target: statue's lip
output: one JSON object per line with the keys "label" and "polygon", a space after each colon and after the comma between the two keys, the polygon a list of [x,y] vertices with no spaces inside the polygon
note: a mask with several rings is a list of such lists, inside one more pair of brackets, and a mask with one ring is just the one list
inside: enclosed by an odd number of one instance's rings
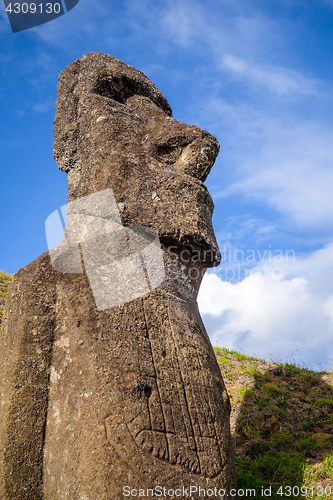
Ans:
{"label": "statue's lip", "polygon": [[199,186],[203,188],[206,192],[207,191],[208,194],[210,194],[207,187],[204,183],[204,182],[198,179],[192,177],[192,178],[195,182],[199,184]]}
{"label": "statue's lip", "polygon": [[185,174],[186,180],[187,180],[191,183],[197,186],[207,194],[205,194],[206,200],[206,202],[210,205],[212,205],[212,209],[214,208],[214,204],[212,196],[209,191],[207,187],[204,183],[204,182],[194,177],[187,174]]}
{"label": "statue's lip", "polygon": [[202,188],[210,195],[210,194],[207,187],[204,183],[204,182],[199,179],[188,174],[183,174],[184,177],[188,180],[194,183],[199,185]]}

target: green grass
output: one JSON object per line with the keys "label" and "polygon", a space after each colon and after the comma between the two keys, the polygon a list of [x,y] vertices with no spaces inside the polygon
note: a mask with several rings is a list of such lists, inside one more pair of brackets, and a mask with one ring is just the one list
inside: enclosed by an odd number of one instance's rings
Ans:
{"label": "green grass", "polygon": [[333,408],[333,396],[329,397],[319,398],[318,399],[316,402],[318,406],[327,406],[331,411]]}
{"label": "green grass", "polygon": [[231,361],[224,353],[221,353],[217,354],[217,359],[219,364],[227,365],[231,365]]}
{"label": "green grass", "polygon": [[12,278],[12,275],[8,274],[3,273],[5,272],[0,271],[0,325],[2,320],[4,302],[7,291],[8,286]]}
{"label": "green grass", "polygon": [[275,383],[268,383],[263,385],[263,390],[266,394],[270,395],[283,392],[281,388]]}
{"label": "green grass", "polygon": [[234,358],[238,361],[247,360],[257,360],[256,358],[252,357],[224,347],[214,347],[215,354],[218,356],[222,355],[226,357],[231,356],[229,357]]}
{"label": "green grass", "polygon": [[[328,485],[332,485],[333,479],[333,452],[329,452],[325,457],[317,466],[305,466],[303,477],[305,481],[309,488],[314,487],[314,495],[311,497],[316,499],[323,498],[333,498],[333,487]],[[317,484],[321,484],[323,489],[323,495],[320,488],[318,488]],[[329,486],[331,489],[331,495],[327,494],[329,491]]]}
{"label": "green grass", "polygon": [[260,379],[262,375],[257,369],[257,367],[255,363],[250,363],[252,364],[242,365],[241,365],[240,369],[243,374],[246,375],[253,377],[256,379]]}

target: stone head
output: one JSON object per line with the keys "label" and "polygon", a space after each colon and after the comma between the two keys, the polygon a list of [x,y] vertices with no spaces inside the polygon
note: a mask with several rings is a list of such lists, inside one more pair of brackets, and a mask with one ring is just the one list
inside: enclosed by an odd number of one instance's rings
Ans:
{"label": "stone head", "polygon": [[89,53],[72,63],[60,74],[54,131],[54,157],[60,169],[68,173],[68,202],[112,187],[124,226],[148,226],[157,230],[162,245],[173,245],[193,251],[210,251],[215,257],[207,262],[207,268],[216,264],[218,249],[211,222],[213,203],[204,183],[219,151],[219,145],[215,137],[197,127],[181,123],[172,118],[172,111],[166,99],[153,83],[141,72],[113,57],[99,53]]}

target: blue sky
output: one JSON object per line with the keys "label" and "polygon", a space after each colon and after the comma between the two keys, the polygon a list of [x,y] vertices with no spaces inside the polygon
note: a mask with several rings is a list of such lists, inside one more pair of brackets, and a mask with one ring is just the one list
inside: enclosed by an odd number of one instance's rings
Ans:
{"label": "blue sky", "polygon": [[212,342],[279,361],[294,360],[316,369],[331,368],[333,356],[333,54],[333,0],[256,0],[166,1],[134,0],[128,1],[80,0],[79,4],[69,13],[45,25],[15,34],[11,32],[2,2],[0,6],[0,107],[1,225],[0,268],[13,273],[47,250],[44,227],[46,216],[66,202],[67,187],[66,174],[59,171],[52,157],[53,125],[58,74],[69,63],[87,52],[96,51],[108,53],[140,69],[159,87],[170,103],[176,120],[197,125],[216,135],[222,150],[206,183],[215,201],[214,226],[221,250],[231,252],[219,268],[205,277],[199,297],[199,305]]}

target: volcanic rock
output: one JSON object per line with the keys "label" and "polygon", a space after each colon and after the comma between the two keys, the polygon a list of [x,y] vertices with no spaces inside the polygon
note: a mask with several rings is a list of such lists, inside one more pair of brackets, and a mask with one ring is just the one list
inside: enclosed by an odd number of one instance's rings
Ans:
{"label": "volcanic rock", "polygon": [[[230,403],[213,350],[198,311],[196,297],[205,270],[219,263],[219,253],[211,222],[213,203],[204,182],[219,152],[218,141],[206,131],[176,121],[164,96],[143,73],[108,55],[91,52],[71,64],[60,74],[54,132],[54,156],[59,166],[68,176],[67,226],[61,243],[15,274],[7,297],[0,341],[1,392],[0,423],[0,496],[2,500],[119,500],[127,491],[153,488],[159,485],[168,490],[191,486],[224,489],[227,497],[236,484],[229,421]],[[200,498],[193,488],[191,498]]]}

